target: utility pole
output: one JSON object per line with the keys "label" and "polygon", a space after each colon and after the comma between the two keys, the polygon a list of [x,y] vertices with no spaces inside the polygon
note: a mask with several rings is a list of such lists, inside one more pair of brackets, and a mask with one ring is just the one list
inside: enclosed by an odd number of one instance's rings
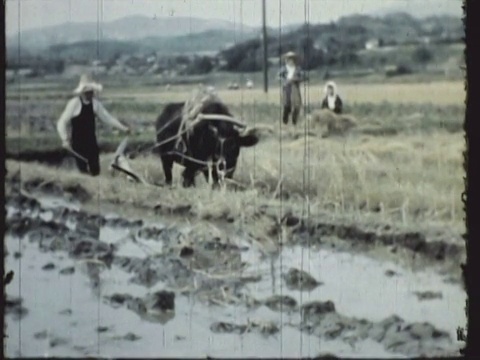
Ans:
{"label": "utility pole", "polygon": [[262,6],[263,26],[262,30],[263,36],[262,34],[263,44],[263,65],[264,85],[264,92],[268,94],[268,63],[267,38],[266,17],[266,0],[262,0]]}

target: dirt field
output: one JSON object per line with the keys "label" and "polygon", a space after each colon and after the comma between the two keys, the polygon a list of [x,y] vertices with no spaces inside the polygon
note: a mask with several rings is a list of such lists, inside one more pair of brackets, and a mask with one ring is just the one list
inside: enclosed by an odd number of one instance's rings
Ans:
{"label": "dirt field", "polygon": [[[7,200],[6,269],[15,271],[13,281],[7,285],[7,356],[54,356],[227,356],[300,357],[324,355],[374,357],[396,357],[457,355],[463,343],[457,340],[457,328],[466,326],[464,307],[466,298],[459,265],[465,260],[463,205],[460,198],[463,190],[463,86],[462,82],[422,84],[373,84],[364,86],[340,84],[347,103],[347,111],[357,117],[360,125],[345,135],[321,138],[322,130],[302,120],[297,129],[279,126],[278,92],[274,88],[266,98],[260,91],[219,91],[220,97],[251,126],[264,126],[264,135],[257,147],[242,150],[233,182],[213,192],[200,176],[195,189],[180,188],[180,166],[175,167],[173,188],[164,187],[160,161],[147,153],[131,161],[131,166],[157,187],[148,187],[128,182],[123,176],[107,171],[113,150],[122,138],[101,127],[102,173],[97,179],[78,175],[55,138],[54,123],[68,97],[58,89],[22,86],[7,90]],[[129,91],[109,87],[101,97],[112,114],[135,125],[137,132],[130,141],[147,144],[153,136],[153,121],[167,101],[186,100],[189,90],[174,87],[169,92],[138,87]],[[309,89],[311,99],[321,93],[319,87]],[[317,108],[319,100],[314,100],[309,108]]]}

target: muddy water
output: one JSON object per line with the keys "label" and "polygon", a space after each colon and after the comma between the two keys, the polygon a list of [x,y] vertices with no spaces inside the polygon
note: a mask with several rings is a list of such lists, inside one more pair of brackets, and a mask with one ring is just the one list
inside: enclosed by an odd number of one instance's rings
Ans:
{"label": "muddy water", "polygon": [[[430,322],[436,327],[448,332],[455,339],[457,326],[465,326],[467,321],[464,309],[467,297],[460,285],[447,283],[448,276],[443,277],[431,271],[415,272],[401,267],[393,263],[377,261],[358,254],[340,253],[326,250],[310,251],[302,247],[284,249],[278,259],[272,261],[273,277],[277,279],[277,285],[271,279],[265,278],[259,283],[248,285],[254,293],[267,296],[273,292],[293,297],[300,304],[316,300],[333,301],[338,312],[350,317],[365,318],[371,321],[379,321],[395,314],[409,322]],[[280,278],[292,267],[305,271],[324,284],[308,292],[291,291]],[[437,294],[437,298],[421,301],[416,293],[424,293],[431,292]],[[259,269],[267,267],[253,257],[249,260]]]}
{"label": "muddy water", "polygon": [[[341,337],[327,339],[299,330],[301,305],[314,301],[333,301],[337,313],[352,319],[366,319],[375,324],[395,314],[409,323],[426,322],[449,334],[451,339],[442,349],[454,353],[462,344],[456,342],[456,328],[466,324],[464,309],[466,295],[458,285],[446,283],[443,277],[431,271],[413,272],[395,264],[377,261],[358,254],[339,253],[329,250],[310,251],[301,247],[285,248],[277,258],[266,258],[253,246],[240,238],[232,237],[232,242],[249,249],[240,253],[249,273],[261,275],[260,281],[245,284],[244,291],[254,298],[263,301],[275,295],[289,296],[299,304],[291,311],[279,311],[262,304],[252,307],[235,304],[212,305],[200,300],[194,292],[175,291],[175,312],[155,319],[140,316],[126,307],[112,307],[105,299],[115,294],[128,294],[141,298],[149,293],[168,288],[168,284],[158,281],[151,287],[132,282],[132,274],[115,265],[91,267],[94,262],[69,258],[67,252],[42,252],[26,237],[6,236],[6,247],[9,254],[5,260],[5,269],[15,271],[14,279],[6,288],[7,296],[23,298],[22,306],[29,311],[20,319],[10,314],[6,316],[6,356],[51,356],[174,357],[308,357],[326,353],[349,357],[405,357],[405,353],[388,351],[383,344],[370,338],[350,342]],[[103,226],[100,231],[100,241],[117,245],[115,256],[144,259],[167,252],[167,245],[157,240],[139,237],[132,241],[130,228]],[[279,329],[269,334],[256,332],[230,333],[216,333],[211,330],[212,324],[220,322],[243,325],[252,322],[275,324]],[[292,268],[304,270],[321,283],[310,291],[301,291],[288,288],[284,275]],[[44,208],[66,205],[54,199],[45,199],[40,202]],[[415,292],[431,291],[436,294],[433,299],[421,300]],[[46,221],[54,220],[53,212],[45,209],[39,216]],[[157,223],[144,225],[163,229],[167,224]],[[75,223],[66,223],[70,228],[75,229]],[[7,209],[10,217],[13,209]]]}
{"label": "muddy water", "polygon": [[[132,357],[136,356],[153,357],[159,356],[192,357],[218,356],[251,357],[255,356],[280,357],[314,356],[324,351],[346,356],[364,356],[370,354],[381,356],[393,356],[373,341],[366,341],[352,349],[350,345],[339,342],[320,341],[316,337],[304,334],[290,327],[284,327],[280,333],[270,337],[261,337],[256,334],[236,335],[211,333],[208,329],[213,321],[244,323],[247,318],[257,318],[288,322],[293,319],[263,308],[253,311],[232,307],[208,307],[188,297],[179,296],[176,300],[175,317],[165,324],[145,322],[134,313],[126,309],[114,309],[103,302],[100,296],[126,292],[140,296],[146,293],[146,288],[128,282],[129,275],[118,269],[106,270],[101,274],[101,291],[93,291],[83,263],[70,260],[64,256],[50,253],[44,254],[12,237],[7,239],[7,249],[23,249],[21,258],[16,260],[8,256],[5,264],[7,269],[13,269],[17,275],[7,289],[7,295],[22,297],[24,306],[28,309],[28,313],[22,320],[7,318],[6,356],[93,356]],[[75,272],[70,275],[61,275],[60,270],[74,266]],[[49,263],[55,263],[55,269],[46,271],[41,268]],[[127,334],[134,334],[140,338],[133,341],[125,339]],[[162,283],[149,290],[162,289]],[[103,332],[98,332],[98,328],[108,328]]]}

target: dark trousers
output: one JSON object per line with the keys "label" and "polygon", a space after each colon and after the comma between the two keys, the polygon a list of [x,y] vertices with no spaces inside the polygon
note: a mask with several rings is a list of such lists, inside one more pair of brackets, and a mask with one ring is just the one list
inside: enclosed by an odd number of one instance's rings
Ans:
{"label": "dark trousers", "polygon": [[92,176],[97,176],[100,172],[99,155],[99,151],[89,151],[91,152],[74,150],[88,160],[88,165],[84,160],[79,158],[75,156],[76,165],[79,171],[82,173],[88,174]]}
{"label": "dark trousers", "polygon": [[300,108],[296,107],[293,108],[293,111],[291,106],[284,106],[283,111],[283,123],[286,124],[287,124],[289,119],[290,113],[292,114],[292,121],[293,125],[296,125],[297,123],[298,117],[300,110]]}

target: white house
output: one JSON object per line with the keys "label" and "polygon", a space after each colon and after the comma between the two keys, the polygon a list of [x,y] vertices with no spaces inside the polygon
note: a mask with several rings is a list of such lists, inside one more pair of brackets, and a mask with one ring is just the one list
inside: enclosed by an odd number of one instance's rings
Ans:
{"label": "white house", "polygon": [[379,39],[370,39],[372,40],[368,40],[365,44],[365,49],[369,50],[373,50],[378,48],[380,44],[380,43]]}

